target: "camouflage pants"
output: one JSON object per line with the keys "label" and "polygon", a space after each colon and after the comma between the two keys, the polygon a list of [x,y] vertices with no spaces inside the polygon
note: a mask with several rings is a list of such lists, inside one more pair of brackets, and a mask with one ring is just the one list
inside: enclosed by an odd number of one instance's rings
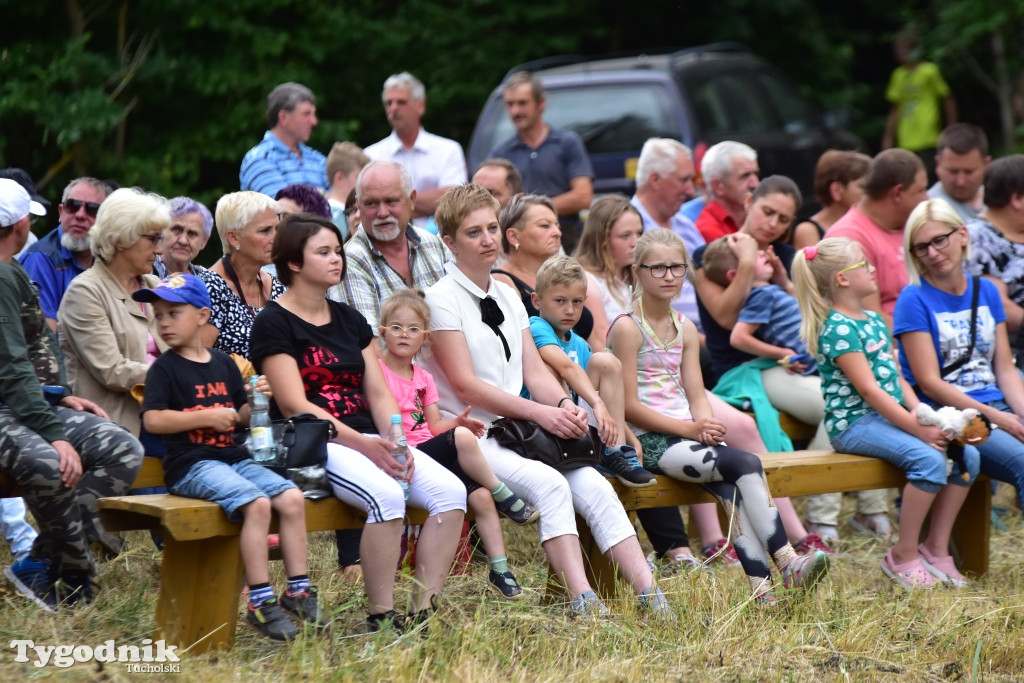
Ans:
{"label": "camouflage pants", "polygon": [[89,413],[56,407],[57,414],[63,423],[67,439],[78,452],[82,461],[83,475],[73,490],[61,483],[58,454],[52,446],[37,434],[23,425],[9,408],[0,409],[0,469],[17,482],[23,497],[39,528],[39,535],[30,554],[36,560],[51,559],[58,574],[71,569],[95,571],[88,545],[103,533],[97,514],[97,500],[102,497],[122,495],[127,492],[141,467],[143,452],[141,444],[120,426]]}

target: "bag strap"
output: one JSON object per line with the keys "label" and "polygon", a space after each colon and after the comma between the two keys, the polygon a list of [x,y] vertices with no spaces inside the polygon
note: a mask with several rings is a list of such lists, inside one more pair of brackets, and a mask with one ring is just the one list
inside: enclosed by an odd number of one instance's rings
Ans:
{"label": "bag strap", "polygon": [[973,354],[976,342],[976,326],[980,287],[979,278],[977,275],[971,277],[972,290],[971,316],[970,327],[970,340],[967,352],[957,360],[941,368],[940,372],[940,376],[944,379],[969,361]]}

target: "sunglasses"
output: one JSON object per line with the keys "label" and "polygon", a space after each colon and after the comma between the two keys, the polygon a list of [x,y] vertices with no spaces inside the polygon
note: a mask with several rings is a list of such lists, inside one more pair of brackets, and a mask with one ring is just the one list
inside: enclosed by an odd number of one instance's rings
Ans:
{"label": "sunglasses", "polygon": [[84,207],[87,215],[91,217],[95,218],[100,207],[100,203],[94,202],[83,202],[82,200],[74,199],[67,199],[63,204],[65,210],[71,214],[75,214]]}

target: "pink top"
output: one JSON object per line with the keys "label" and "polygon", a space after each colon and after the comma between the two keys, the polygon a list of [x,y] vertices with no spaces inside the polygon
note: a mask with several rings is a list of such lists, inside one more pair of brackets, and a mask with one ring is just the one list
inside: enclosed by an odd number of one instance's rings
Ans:
{"label": "pink top", "polygon": [[[634,315],[622,316],[621,324],[637,324],[642,326],[643,341],[638,353],[637,362],[638,398],[643,405],[663,415],[682,421],[692,421],[689,404],[680,382],[680,368],[682,361],[683,337],[682,315],[673,309],[672,314],[675,331],[673,338],[663,343],[657,339],[652,329],[643,320],[641,324]],[[647,431],[635,425],[629,425],[636,435],[640,435]],[[691,343],[698,343],[695,338]]]}
{"label": "pink top", "polygon": [[439,398],[435,383],[430,373],[413,364],[413,379],[409,380],[398,376],[382,360],[378,359],[389,388],[395,398],[402,413],[403,423],[406,435],[407,445],[415,447],[433,437],[428,427],[424,412],[425,407],[438,402]]}
{"label": "pink top", "polygon": [[829,238],[842,237],[855,241],[861,246],[868,262],[876,268],[876,276],[882,309],[887,315],[892,316],[897,298],[908,282],[903,250],[904,234],[902,229],[893,231],[884,229],[853,205],[827,232],[825,236]]}

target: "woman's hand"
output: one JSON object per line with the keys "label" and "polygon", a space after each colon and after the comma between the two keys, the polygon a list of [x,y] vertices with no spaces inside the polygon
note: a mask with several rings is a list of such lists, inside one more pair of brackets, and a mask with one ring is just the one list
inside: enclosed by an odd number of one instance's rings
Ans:
{"label": "woman's hand", "polygon": [[390,476],[394,477],[405,478],[408,464],[411,460],[411,452],[407,460],[407,465],[401,465],[395,459],[393,454],[397,446],[383,438],[373,435],[362,435],[361,442],[357,450],[369,459],[380,469]]}
{"label": "woman's hand", "polygon": [[72,396],[64,396],[57,404],[78,412],[89,412],[97,416],[105,419],[109,419],[108,415],[99,405],[92,401],[84,398]]}
{"label": "woman's hand", "polygon": [[717,446],[723,442],[726,432],[726,428],[723,422],[713,417],[708,417],[697,420],[693,423],[697,430],[696,440],[701,443],[708,446]]}
{"label": "woman's hand", "polygon": [[1013,413],[1007,412],[999,411],[992,415],[987,416],[992,424],[1000,429],[1005,431],[1020,441],[1024,442],[1024,424],[1022,424],[1021,417]]}
{"label": "woman's hand", "polygon": [[578,438],[586,433],[588,424],[586,411],[578,406],[573,405],[562,408],[541,405],[542,411],[536,423],[549,432],[562,439]]}
{"label": "woman's hand", "polygon": [[487,426],[480,420],[470,417],[471,406],[467,406],[464,411],[454,418],[457,426],[463,427],[469,430],[478,438],[483,437]]}
{"label": "woman's hand", "polygon": [[599,401],[597,405],[592,406],[597,423],[597,429],[603,443],[612,446],[620,444],[620,436],[617,423],[611,416],[607,408],[603,402]]}

